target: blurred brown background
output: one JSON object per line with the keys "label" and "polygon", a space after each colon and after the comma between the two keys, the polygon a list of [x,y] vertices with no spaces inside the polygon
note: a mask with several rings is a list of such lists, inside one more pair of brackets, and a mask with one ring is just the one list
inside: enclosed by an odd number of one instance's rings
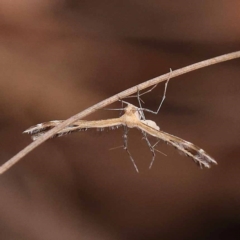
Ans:
{"label": "blurred brown background", "polygon": [[[137,175],[124,149],[108,150],[122,144],[122,129],[103,133],[100,137],[93,131],[75,134],[50,140],[31,153],[9,171],[0,177],[0,239],[6,240],[121,239],[240,239],[240,151],[239,146],[240,60],[234,60],[196,71],[171,80],[167,92],[167,98],[158,116],[146,115],[159,124],[163,130],[199,145],[215,158],[219,165],[209,170],[201,170],[188,158],[180,156],[174,149],[163,144],[158,147],[167,157],[158,154],[152,169],[148,170],[151,154],[138,130],[129,130],[129,148],[140,170]],[[1,125],[0,163],[3,163],[31,142],[29,136],[20,133],[30,126],[48,120],[64,119],[108,97],[134,85],[168,72],[169,68],[176,69],[219,55],[239,50],[240,44],[239,12],[240,2],[236,0],[228,1],[156,1],[114,0],[110,1],[40,0],[0,0],[0,121]],[[144,96],[145,107],[156,110],[164,89],[162,83],[154,92]],[[87,119],[100,119],[118,116],[117,111],[98,111]]]}

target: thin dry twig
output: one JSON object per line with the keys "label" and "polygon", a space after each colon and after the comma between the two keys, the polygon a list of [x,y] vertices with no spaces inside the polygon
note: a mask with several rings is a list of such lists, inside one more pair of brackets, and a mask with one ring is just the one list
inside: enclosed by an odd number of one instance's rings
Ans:
{"label": "thin dry twig", "polygon": [[[42,136],[37,140],[33,142],[23,149],[9,160],[0,167],[0,174],[1,174],[8,170],[12,166],[34,149],[58,132],[76,121],[110,104],[128,96],[132,94],[167,80],[170,74],[168,73],[152,79],[138,85],[130,88],[117,94],[98,103],[90,107],[71,117],[60,124]],[[235,52],[223,55],[203,61],[199,62],[177,70],[171,71],[171,78],[173,78],[186,73],[215,64],[226,61],[238,58],[240,57],[240,50]]]}

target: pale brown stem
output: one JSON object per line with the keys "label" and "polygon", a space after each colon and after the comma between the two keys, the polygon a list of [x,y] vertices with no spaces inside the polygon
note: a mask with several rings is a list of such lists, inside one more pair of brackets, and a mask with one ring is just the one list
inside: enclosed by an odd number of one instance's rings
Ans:
{"label": "pale brown stem", "polygon": [[193,64],[188,66],[171,72],[152,79],[130,88],[100,102],[90,107],[71,117],[52,129],[37,140],[33,142],[23,149],[9,160],[0,167],[0,174],[1,174],[8,170],[12,166],[34,149],[44,142],[52,136],[64,128],[78,120],[96,111],[97,110],[107,106],[108,105],[119,100],[139,91],[167,80],[170,73],[172,78],[173,78],[186,73],[215,64],[233,59],[240,57],[240,51],[235,52],[223,55]]}

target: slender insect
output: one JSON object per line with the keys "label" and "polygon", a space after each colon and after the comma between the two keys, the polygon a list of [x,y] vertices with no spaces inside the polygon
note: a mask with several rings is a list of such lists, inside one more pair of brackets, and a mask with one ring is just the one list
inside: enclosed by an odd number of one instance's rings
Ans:
{"label": "slender insect", "polygon": [[[128,149],[127,144],[127,140],[128,128],[137,128],[142,132],[145,139],[153,155],[152,161],[149,167],[151,167],[155,157],[155,150],[154,148],[158,142],[152,146],[148,140],[147,135],[150,135],[169,144],[173,146],[185,155],[191,157],[196,164],[201,167],[205,167],[209,168],[212,163],[217,164],[217,162],[202,149],[193,144],[178,137],[169,134],[160,130],[159,126],[155,122],[151,120],[146,120],[143,111],[151,112],[157,114],[159,111],[164,100],[166,94],[166,90],[169,78],[165,85],[165,89],[163,98],[156,112],[141,107],[141,101],[140,96],[146,93],[141,94],[140,95],[138,91],[138,96],[140,108],[137,107],[132,104],[125,102],[127,105],[124,109],[124,113],[121,117],[103,120],[92,121],[80,120],[76,121],[74,124],[70,125],[57,133],[52,137],[58,137],[74,132],[80,131],[84,131],[91,128],[96,128],[102,130],[105,128],[115,129],[123,125],[124,129],[124,145],[123,147],[127,152],[137,172],[139,171]],[[32,135],[32,139],[35,140],[57,125],[63,121],[57,120],[39,124],[31,127],[24,132]],[[157,86],[154,86],[153,88],[147,91],[148,92]]]}

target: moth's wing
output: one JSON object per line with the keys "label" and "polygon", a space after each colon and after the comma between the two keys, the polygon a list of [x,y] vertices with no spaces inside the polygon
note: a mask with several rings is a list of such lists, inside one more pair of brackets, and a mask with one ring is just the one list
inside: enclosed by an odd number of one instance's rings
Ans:
{"label": "moth's wing", "polygon": [[26,133],[32,135],[44,132],[44,133],[55,127],[60,123],[64,121],[61,120],[54,120],[56,121],[51,121],[42,123],[32,126],[24,131],[23,133]]}
{"label": "moth's wing", "polygon": [[[103,130],[106,128],[113,129],[117,128],[122,125],[122,122],[118,119],[111,119],[107,120],[89,121],[83,120],[79,120],[72,124],[59,131],[59,132],[52,136],[52,138],[56,137],[60,137],[64,135],[69,134],[74,132],[85,131],[90,128],[94,128]],[[56,126],[62,122],[64,121],[62,120],[54,120],[56,121],[43,122],[45,123],[38,124],[29,128],[23,132],[31,135],[33,136],[31,136],[34,141]]]}
{"label": "moth's wing", "polygon": [[137,127],[149,134],[157,138],[162,140],[168,144],[174,146],[180,153],[190,157],[193,159],[196,164],[202,168],[203,166],[209,168],[212,163],[217,164],[217,162],[208,154],[202,149],[195,145],[178,137],[172,135],[167,133],[160,130],[158,130],[148,125],[143,122],[138,122]]}
{"label": "moth's wing", "polygon": [[192,143],[191,143],[180,138],[164,132],[162,131],[158,131],[160,132],[162,137],[160,138],[164,141],[173,146],[181,152],[179,153],[183,153],[183,154],[192,158],[196,164],[202,168],[202,166],[209,168],[212,163],[217,164],[217,162],[207,153],[202,149]]}

